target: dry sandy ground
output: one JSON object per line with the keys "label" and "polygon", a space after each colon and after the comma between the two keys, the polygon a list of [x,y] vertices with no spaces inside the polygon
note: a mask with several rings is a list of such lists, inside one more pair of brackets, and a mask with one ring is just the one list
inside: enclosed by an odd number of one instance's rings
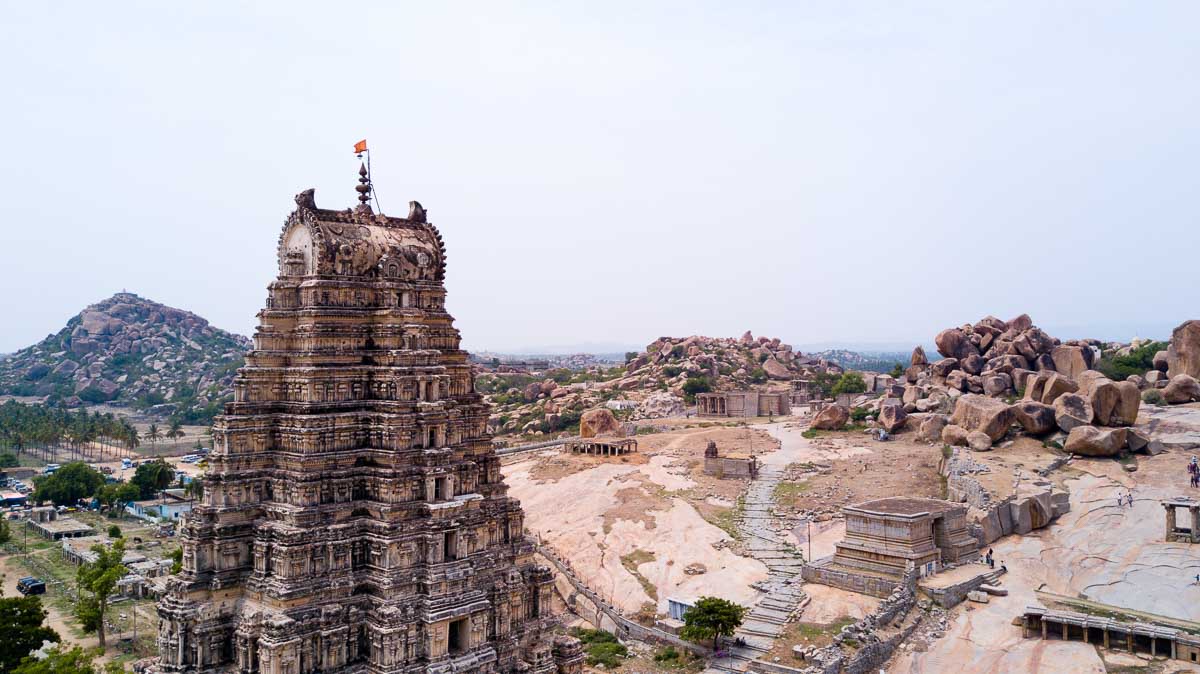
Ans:
{"label": "dry sandy ground", "polygon": [[[702,508],[709,516],[728,510],[747,483],[743,480],[718,480],[701,474],[703,450],[711,438],[723,452],[770,452],[778,445],[765,433],[742,428],[714,427],[681,430],[639,437],[640,451],[636,456],[603,458],[565,455],[555,448],[505,465],[503,471],[512,495],[522,501],[528,529],[565,557],[592,588],[632,615],[650,601],[659,613],[666,613],[668,597],[692,598],[715,594],[743,604],[752,604],[760,594],[750,586],[768,577],[764,564],[723,547],[731,540],[728,533],[702,516]],[[688,575],[684,569],[698,563],[707,571]]]}
{"label": "dry sandy ground", "polygon": [[[1200,585],[1194,581],[1200,570],[1200,547],[1164,542],[1164,512],[1158,500],[1189,493],[1185,455],[1170,452],[1154,457],[1138,456],[1138,472],[1126,473],[1116,461],[1104,459],[1077,459],[1064,473],[1064,483],[1071,493],[1071,511],[1050,527],[1026,536],[1010,536],[995,543],[996,560],[1010,569],[1002,582],[1010,596],[994,598],[987,605],[962,605],[951,614],[951,626],[945,637],[932,643],[928,653],[898,655],[888,672],[892,674],[958,671],[969,672],[1105,672],[1105,666],[1094,647],[1076,642],[1025,640],[1011,621],[1028,605],[1045,605],[1037,589],[1181,619],[1200,620]],[[1117,506],[1117,495],[1131,492],[1136,500],[1132,508]],[[1185,663],[1172,661],[1164,671],[1198,671]],[[1111,665],[1132,665],[1120,661],[1122,656],[1106,653]],[[1200,428],[1200,411],[1195,420]]]}
{"label": "dry sandy ground", "polygon": [[[43,606],[48,614],[47,624],[59,634],[63,644],[79,645],[88,648],[94,648],[99,644],[95,635],[79,638],[72,634],[72,629],[67,625],[66,618],[51,602],[43,600]],[[12,561],[12,556],[0,556],[0,574],[3,574],[3,591],[5,597],[17,597],[21,596],[17,589],[17,581],[28,573]]]}
{"label": "dry sandy ground", "polygon": [[798,481],[805,483],[803,489],[788,496],[781,505],[798,510],[835,513],[844,506],[869,500],[903,494],[915,496],[942,497],[943,487],[937,473],[938,462],[941,458],[940,448],[912,441],[913,433],[897,436],[887,442],[878,442],[859,431],[824,432],[810,441],[799,437],[799,428],[788,426],[784,430],[791,442],[806,443],[805,457],[799,463],[810,462],[815,464],[808,472],[800,474]]}

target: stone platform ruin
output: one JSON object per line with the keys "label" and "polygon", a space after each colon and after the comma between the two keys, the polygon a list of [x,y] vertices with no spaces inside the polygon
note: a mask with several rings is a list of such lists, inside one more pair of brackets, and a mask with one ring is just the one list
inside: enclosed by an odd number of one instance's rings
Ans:
{"label": "stone platform ruin", "polygon": [[973,561],[979,558],[979,541],[968,532],[965,506],[935,499],[894,497],[875,500],[843,508],[846,524],[846,537],[837,544],[835,554],[805,565],[802,576],[806,580],[878,597],[888,597],[898,586],[905,573],[914,569],[920,578],[937,573],[945,565]]}

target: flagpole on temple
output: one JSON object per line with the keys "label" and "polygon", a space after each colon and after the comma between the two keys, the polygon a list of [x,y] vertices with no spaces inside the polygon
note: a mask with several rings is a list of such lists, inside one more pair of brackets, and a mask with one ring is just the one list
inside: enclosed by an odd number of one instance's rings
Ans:
{"label": "flagpole on temple", "polygon": [[365,138],[355,144],[355,153],[360,160],[366,155],[367,184],[370,191],[370,195],[375,203],[376,210],[382,213],[381,207],[373,185],[371,170],[370,152]]}

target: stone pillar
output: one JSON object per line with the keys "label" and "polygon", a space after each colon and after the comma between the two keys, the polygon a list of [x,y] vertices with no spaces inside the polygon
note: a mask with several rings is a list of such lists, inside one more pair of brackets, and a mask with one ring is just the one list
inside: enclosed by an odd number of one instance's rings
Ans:
{"label": "stone pillar", "polygon": [[1045,640],[1048,638],[1048,631],[1047,622],[1044,616],[1043,616],[1041,621],[1041,625],[1042,639]]}
{"label": "stone pillar", "polygon": [[1200,542],[1200,506],[1193,505],[1188,507],[1191,515],[1191,523],[1190,542],[1195,543]]}
{"label": "stone pillar", "polygon": [[1164,508],[1166,512],[1166,540],[1171,542],[1176,526],[1176,512],[1174,506],[1169,504],[1164,504]]}
{"label": "stone pillar", "polygon": [[1134,646],[1133,635],[1131,631],[1126,633],[1126,639],[1128,651],[1132,654],[1134,651]]}
{"label": "stone pillar", "polygon": [[1103,645],[1105,649],[1110,649],[1110,635],[1106,626],[1103,631]]}
{"label": "stone pillar", "polygon": [[1152,635],[1150,640],[1151,648],[1151,656],[1154,657],[1157,655],[1156,650],[1156,645],[1157,639]]}
{"label": "stone pillar", "polygon": [[1064,641],[1069,641],[1069,623],[1065,621],[1062,624],[1062,637]]}

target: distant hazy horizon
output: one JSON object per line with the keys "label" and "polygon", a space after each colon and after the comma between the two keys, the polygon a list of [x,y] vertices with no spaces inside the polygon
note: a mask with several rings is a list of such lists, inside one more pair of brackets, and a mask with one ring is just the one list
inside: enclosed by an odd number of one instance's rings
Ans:
{"label": "distant hazy horizon", "polygon": [[548,3],[360,3],[344,9],[313,3],[9,3],[0,38],[9,102],[0,112],[5,138],[0,189],[6,208],[0,252],[0,352],[11,352],[44,338],[85,306],[122,289],[197,313],[224,329],[250,335],[276,269],[275,246],[294,193],[315,186],[318,206],[343,209],[353,203],[358,164],[351,145],[365,136],[372,148],[376,186],[385,212],[403,216],[410,198],[422,201],[448,244],[448,305],[469,349],[516,352],[593,344],[639,348],[661,335],[776,336],[795,345],[928,344],[938,330],[992,314],[1005,318],[1024,312],[1057,337],[1165,337],[1176,324],[1200,314],[1196,169],[1200,5],[1185,2],[821,4],[635,3],[571,6]]}

